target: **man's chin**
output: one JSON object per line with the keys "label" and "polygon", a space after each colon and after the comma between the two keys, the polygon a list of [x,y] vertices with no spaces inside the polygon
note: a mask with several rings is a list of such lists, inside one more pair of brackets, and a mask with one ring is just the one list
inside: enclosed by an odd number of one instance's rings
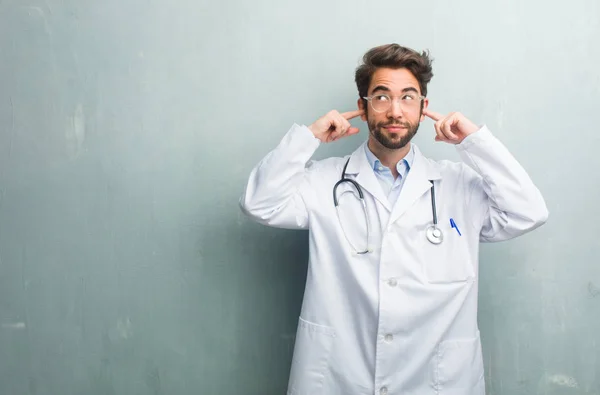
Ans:
{"label": "man's chin", "polygon": [[405,147],[410,141],[410,139],[406,140],[406,134],[399,135],[401,134],[394,134],[390,136],[388,135],[383,135],[379,136],[378,140],[380,144],[389,149],[400,149]]}
{"label": "man's chin", "polygon": [[403,148],[410,142],[406,142],[401,139],[397,139],[399,140],[392,140],[394,141],[387,140],[381,141],[383,140],[379,140],[380,143],[384,148],[395,150]]}

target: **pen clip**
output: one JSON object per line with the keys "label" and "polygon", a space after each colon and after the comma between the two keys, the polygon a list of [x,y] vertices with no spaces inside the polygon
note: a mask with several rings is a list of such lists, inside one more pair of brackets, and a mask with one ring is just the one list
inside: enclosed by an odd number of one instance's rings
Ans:
{"label": "pen clip", "polygon": [[452,217],[451,219],[450,217],[450,223],[452,228],[455,228],[459,235],[459,236],[463,236],[462,235],[455,222]]}

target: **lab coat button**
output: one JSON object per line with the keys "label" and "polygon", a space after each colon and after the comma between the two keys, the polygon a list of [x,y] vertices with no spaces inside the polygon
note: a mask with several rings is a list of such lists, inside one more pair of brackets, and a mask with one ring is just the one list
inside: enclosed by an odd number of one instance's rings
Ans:
{"label": "lab coat button", "polygon": [[391,287],[396,287],[397,285],[397,280],[395,278],[391,278],[390,280],[389,278],[388,285]]}
{"label": "lab coat button", "polygon": [[383,395],[387,395],[388,393],[387,387],[382,387],[380,390],[380,394]]}
{"label": "lab coat button", "polygon": [[393,335],[389,334],[388,333],[385,337],[385,341],[388,343],[390,343],[393,339]]}

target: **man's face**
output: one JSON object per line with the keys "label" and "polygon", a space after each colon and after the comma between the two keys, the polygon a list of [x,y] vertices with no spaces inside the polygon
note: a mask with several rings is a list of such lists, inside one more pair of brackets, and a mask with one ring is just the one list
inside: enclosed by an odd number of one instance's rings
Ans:
{"label": "man's face", "polygon": [[358,102],[359,108],[364,109],[365,113],[362,118],[368,125],[371,137],[383,147],[394,150],[404,148],[412,139],[418,130],[419,124],[424,118],[422,111],[427,105],[427,99],[423,99],[423,104],[418,98],[414,105],[410,105],[408,101],[399,100],[409,94],[417,98],[421,96],[418,81],[408,69],[398,69],[380,68],[373,74],[367,96],[386,95],[393,99],[388,109],[380,112],[375,111],[369,102],[365,109],[361,98]]}

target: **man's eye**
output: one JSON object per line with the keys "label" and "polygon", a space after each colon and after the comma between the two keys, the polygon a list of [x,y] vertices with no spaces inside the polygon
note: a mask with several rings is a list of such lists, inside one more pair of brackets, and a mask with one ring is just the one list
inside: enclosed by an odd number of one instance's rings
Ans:
{"label": "man's eye", "polygon": [[388,96],[384,95],[378,95],[373,98],[377,101],[379,101],[384,102],[389,100]]}
{"label": "man's eye", "polygon": [[407,94],[402,97],[402,100],[406,100],[409,101],[417,99],[415,95]]}

